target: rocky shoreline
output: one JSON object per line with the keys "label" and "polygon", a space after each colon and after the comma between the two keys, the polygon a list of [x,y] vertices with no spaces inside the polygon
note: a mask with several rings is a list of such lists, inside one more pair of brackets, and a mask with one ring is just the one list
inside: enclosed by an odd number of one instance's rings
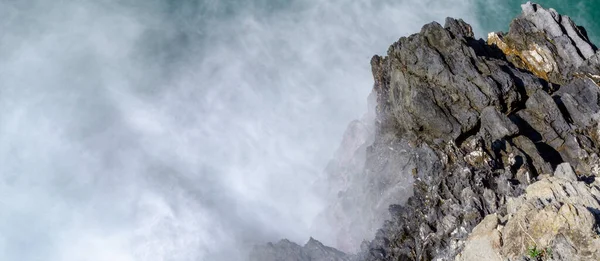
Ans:
{"label": "rocky shoreline", "polygon": [[522,4],[523,13],[512,21],[508,33],[490,33],[487,40],[476,39],[470,26],[462,20],[448,18],[443,26],[435,22],[425,25],[419,33],[401,38],[389,48],[386,57],[374,56],[371,62],[374,79],[373,111],[350,125],[336,157],[327,169],[332,204],[322,216],[322,223],[334,227],[339,249],[359,252],[351,256],[312,239],[303,247],[286,240],[255,248],[249,260],[324,260],[600,260],[600,178],[595,178],[600,172],[600,54],[590,41],[584,28],[578,26],[568,17],[533,3]]}

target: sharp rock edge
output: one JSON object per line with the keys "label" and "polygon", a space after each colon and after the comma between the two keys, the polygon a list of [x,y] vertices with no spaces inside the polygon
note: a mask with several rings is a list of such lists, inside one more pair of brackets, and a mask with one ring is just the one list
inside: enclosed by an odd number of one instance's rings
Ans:
{"label": "sharp rock edge", "polygon": [[337,156],[327,168],[327,187],[331,192],[331,206],[323,213],[321,222],[335,228],[336,247],[355,254],[346,254],[312,239],[303,247],[287,241],[256,247],[249,259],[255,261],[296,260],[300,261],[333,260],[528,260],[532,246],[538,250],[538,257],[550,260],[600,260],[600,241],[598,237],[600,214],[600,156],[600,55],[582,27],[578,26],[568,17],[534,3],[522,4],[523,13],[512,21],[508,33],[491,32],[487,40],[475,39],[472,28],[462,20],[448,18],[443,26],[435,22],[425,25],[419,33],[401,39],[390,46],[386,57],[374,56],[371,62],[375,83],[372,95],[374,110],[350,125]]}

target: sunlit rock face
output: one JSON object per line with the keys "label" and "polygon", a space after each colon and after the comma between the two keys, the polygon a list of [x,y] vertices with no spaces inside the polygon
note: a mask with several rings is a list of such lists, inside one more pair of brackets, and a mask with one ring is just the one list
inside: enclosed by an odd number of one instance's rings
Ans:
{"label": "sunlit rock face", "polygon": [[600,239],[598,235],[599,224],[597,218],[600,207],[600,182],[597,178],[591,179],[579,180],[569,163],[562,163],[557,168],[553,176],[548,175],[540,176],[539,180],[528,187],[525,194],[515,198],[507,198],[507,214],[501,217],[495,213],[489,215],[475,228],[469,237],[462,252],[457,256],[457,260],[465,261],[486,260],[502,260],[507,257],[514,261],[529,255],[530,248],[539,252],[540,258],[548,260],[598,260],[600,256]]}
{"label": "sunlit rock face", "polygon": [[[527,248],[508,243],[521,215],[543,209],[547,215],[537,215],[535,220],[541,224],[556,224],[544,218],[557,218],[558,213],[564,213],[568,222],[582,222],[576,231],[591,238],[597,226],[597,186],[587,182],[599,174],[599,93],[600,58],[596,48],[589,40],[586,32],[569,18],[533,3],[522,4],[523,13],[512,22],[508,33],[490,33],[487,40],[476,39],[471,26],[461,20],[448,18],[443,26],[434,22],[424,26],[419,33],[401,38],[390,46],[386,56],[375,56],[371,61],[376,99],[374,128],[364,128],[356,122],[350,126],[341,148],[349,148],[350,152],[340,152],[328,170],[337,194],[325,215],[328,222],[338,221],[337,247],[353,250],[362,241],[359,252],[350,258],[361,260],[467,260],[481,247],[487,252],[516,258],[525,257]],[[558,190],[563,183],[567,186],[576,186],[576,190],[556,191],[555,200],[542,206],[525,203],[515,204],[515,199],[547,198],[547,191]],[[525,231],[535,230],[546,246],[557,233],[546,235],[547,230],[537,231],[533,222],[524,222]],[[562,249],[559,260],[569,260],[567,246],[588,251],[588,246],[571,240]],[[573,198],[582,193],[590,197],[584,204]],[[373,225],[381,221],[385,219],[377,232],[373,231]],[[561,225],[562,232],[566,237],[570,227]],[[374,238],[363,235],[372,230]],[[398,197],[408,191],[411,197]],[[523,237],[523,232],[514,237]]]}

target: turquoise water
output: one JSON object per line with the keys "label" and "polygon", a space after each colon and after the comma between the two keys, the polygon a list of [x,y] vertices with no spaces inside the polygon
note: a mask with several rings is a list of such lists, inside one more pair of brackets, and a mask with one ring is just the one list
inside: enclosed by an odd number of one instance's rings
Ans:
{"label": "turquoise water", "polygon": [[[534,1],[546,8],[555,8],[559,13],[570,16],[577,24],[585,27],[589,36],[594,43],[598,44],[600,40],[600,21],[596,18],[600,17],[600,2],[592,0],[578,0],[574,1],[554,0],[540,0]],[[519,14],[521,10],[519,5],[527,1],[511,0],[494,1],[488,0],[476,0],[477,21],[486,32],[497,31],[507,31],[511,19]]]}
{"label": "turquoise water", "polygon": [[[330,244],[337,242],[325,228],[314,229],[312,221],[326,203],[312,188],[339,144],[348,123],[364,114],[373,82],[369,62],[373,54],[385,54],[388,46],[400,37],[416,32],[426,23],[452,16],[471,22],[480,37],[490,31],[507,30],[510,19],[520,12],[519,1],[427,0],[134,0],[22,1],[0,0],[0,200],[0,223],[0,260],[102,261],[107,260],[188,260],[237,261],[248,244],[286,238],[302,243],[312,236]],[[586,26],[592,39],[600,40],[599,11],[591,1],[539,1],[571,16],[578,24]]]}
{"label": "turquoise water", "polygon": [[[264,0],[242,1],[213,1],[209,0],[199,1],[190,0],[178,1],[168,1],[154,0],[144,4],[145,7],[151,6],[155,15],[164,16],[177,27],[176,31],[185,36],[185,41],[176,41],[180,45],[190,44],[189,37],[198,37],[194,34],[190,35],[190,31],[200,32],[204,37],[214,35],[211,24],[219,24],[246,15],[267,19],[275,15],[291,16],[314,8],[315,4],[312,0],[288,0],[282,1]],[[507,31],[511,20],[521,12],[520,6],[526,0],[481,0],[459,1],[446,1],[428,0],[422,5],[417,5],[415,15],[421,15],[417,18],[408,16],[404,19],[392,19],[399,21],[403,24],[412,24],[413,32],[419,28],[416,24],[435,19],[441,22],[441,17],[448,16],[463,18],[477,29],[477,35],[484,38],[488,32],[497,31]],[[563,1],[559,0],[540,0],[535,2],[547,8],[553,8],[562,14],[568,15],[579,25],[583,26],[588,30],[588,34],[593,42],[600,42],[600,21],[595,18],[600,17],[600,4],[592,0]],[[408,0],[394,1],[384,0],[368,6],[377,5],[386,6],[391,9],[410,9],[413,4]],[[168,49],[173,59],[181,59],[190,55],[178,48],[163,48],[166,46],[158,46],[163,50]],[[332,6],[337,4],[351,6],[358,1],[336,1]],[[395,35],[400,36],[410,34],[410,30],[401,30]],[[366,11],[362,19],[372,19]],[[331,15],[329,10],[325,10],[324,16]],[[165,39],[172,45],[173,39]],[[200,48],[195,48],[192,52],[197,53]],[[458,12],[457,7],[461,7],[465,9]],[[428,6],[431,13],[425,13]],[[361,19],[359,13],[356,19]],[[160,36],[154,38],[161,40]],[[271,22],[277,23],[277,19]]]}

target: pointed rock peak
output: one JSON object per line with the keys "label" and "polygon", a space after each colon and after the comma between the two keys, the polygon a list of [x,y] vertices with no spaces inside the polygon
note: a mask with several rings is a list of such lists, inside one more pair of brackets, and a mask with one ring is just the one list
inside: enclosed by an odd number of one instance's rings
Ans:
{"label": "pointed rock peak", "polygon": [[317,245],[321,246],[323,244],[321,243],[317,240],[312,237],[311,236],[305,245],[306,246],[313,245]]}
{"label": "pointed rock peak", "polygon": [[447,18],[446,18],[444,27],[454,35],[456,36],[460,36],[473,38],[474,36],[473,30],[472,27],[461,19],[456,19],[449,17]]}

